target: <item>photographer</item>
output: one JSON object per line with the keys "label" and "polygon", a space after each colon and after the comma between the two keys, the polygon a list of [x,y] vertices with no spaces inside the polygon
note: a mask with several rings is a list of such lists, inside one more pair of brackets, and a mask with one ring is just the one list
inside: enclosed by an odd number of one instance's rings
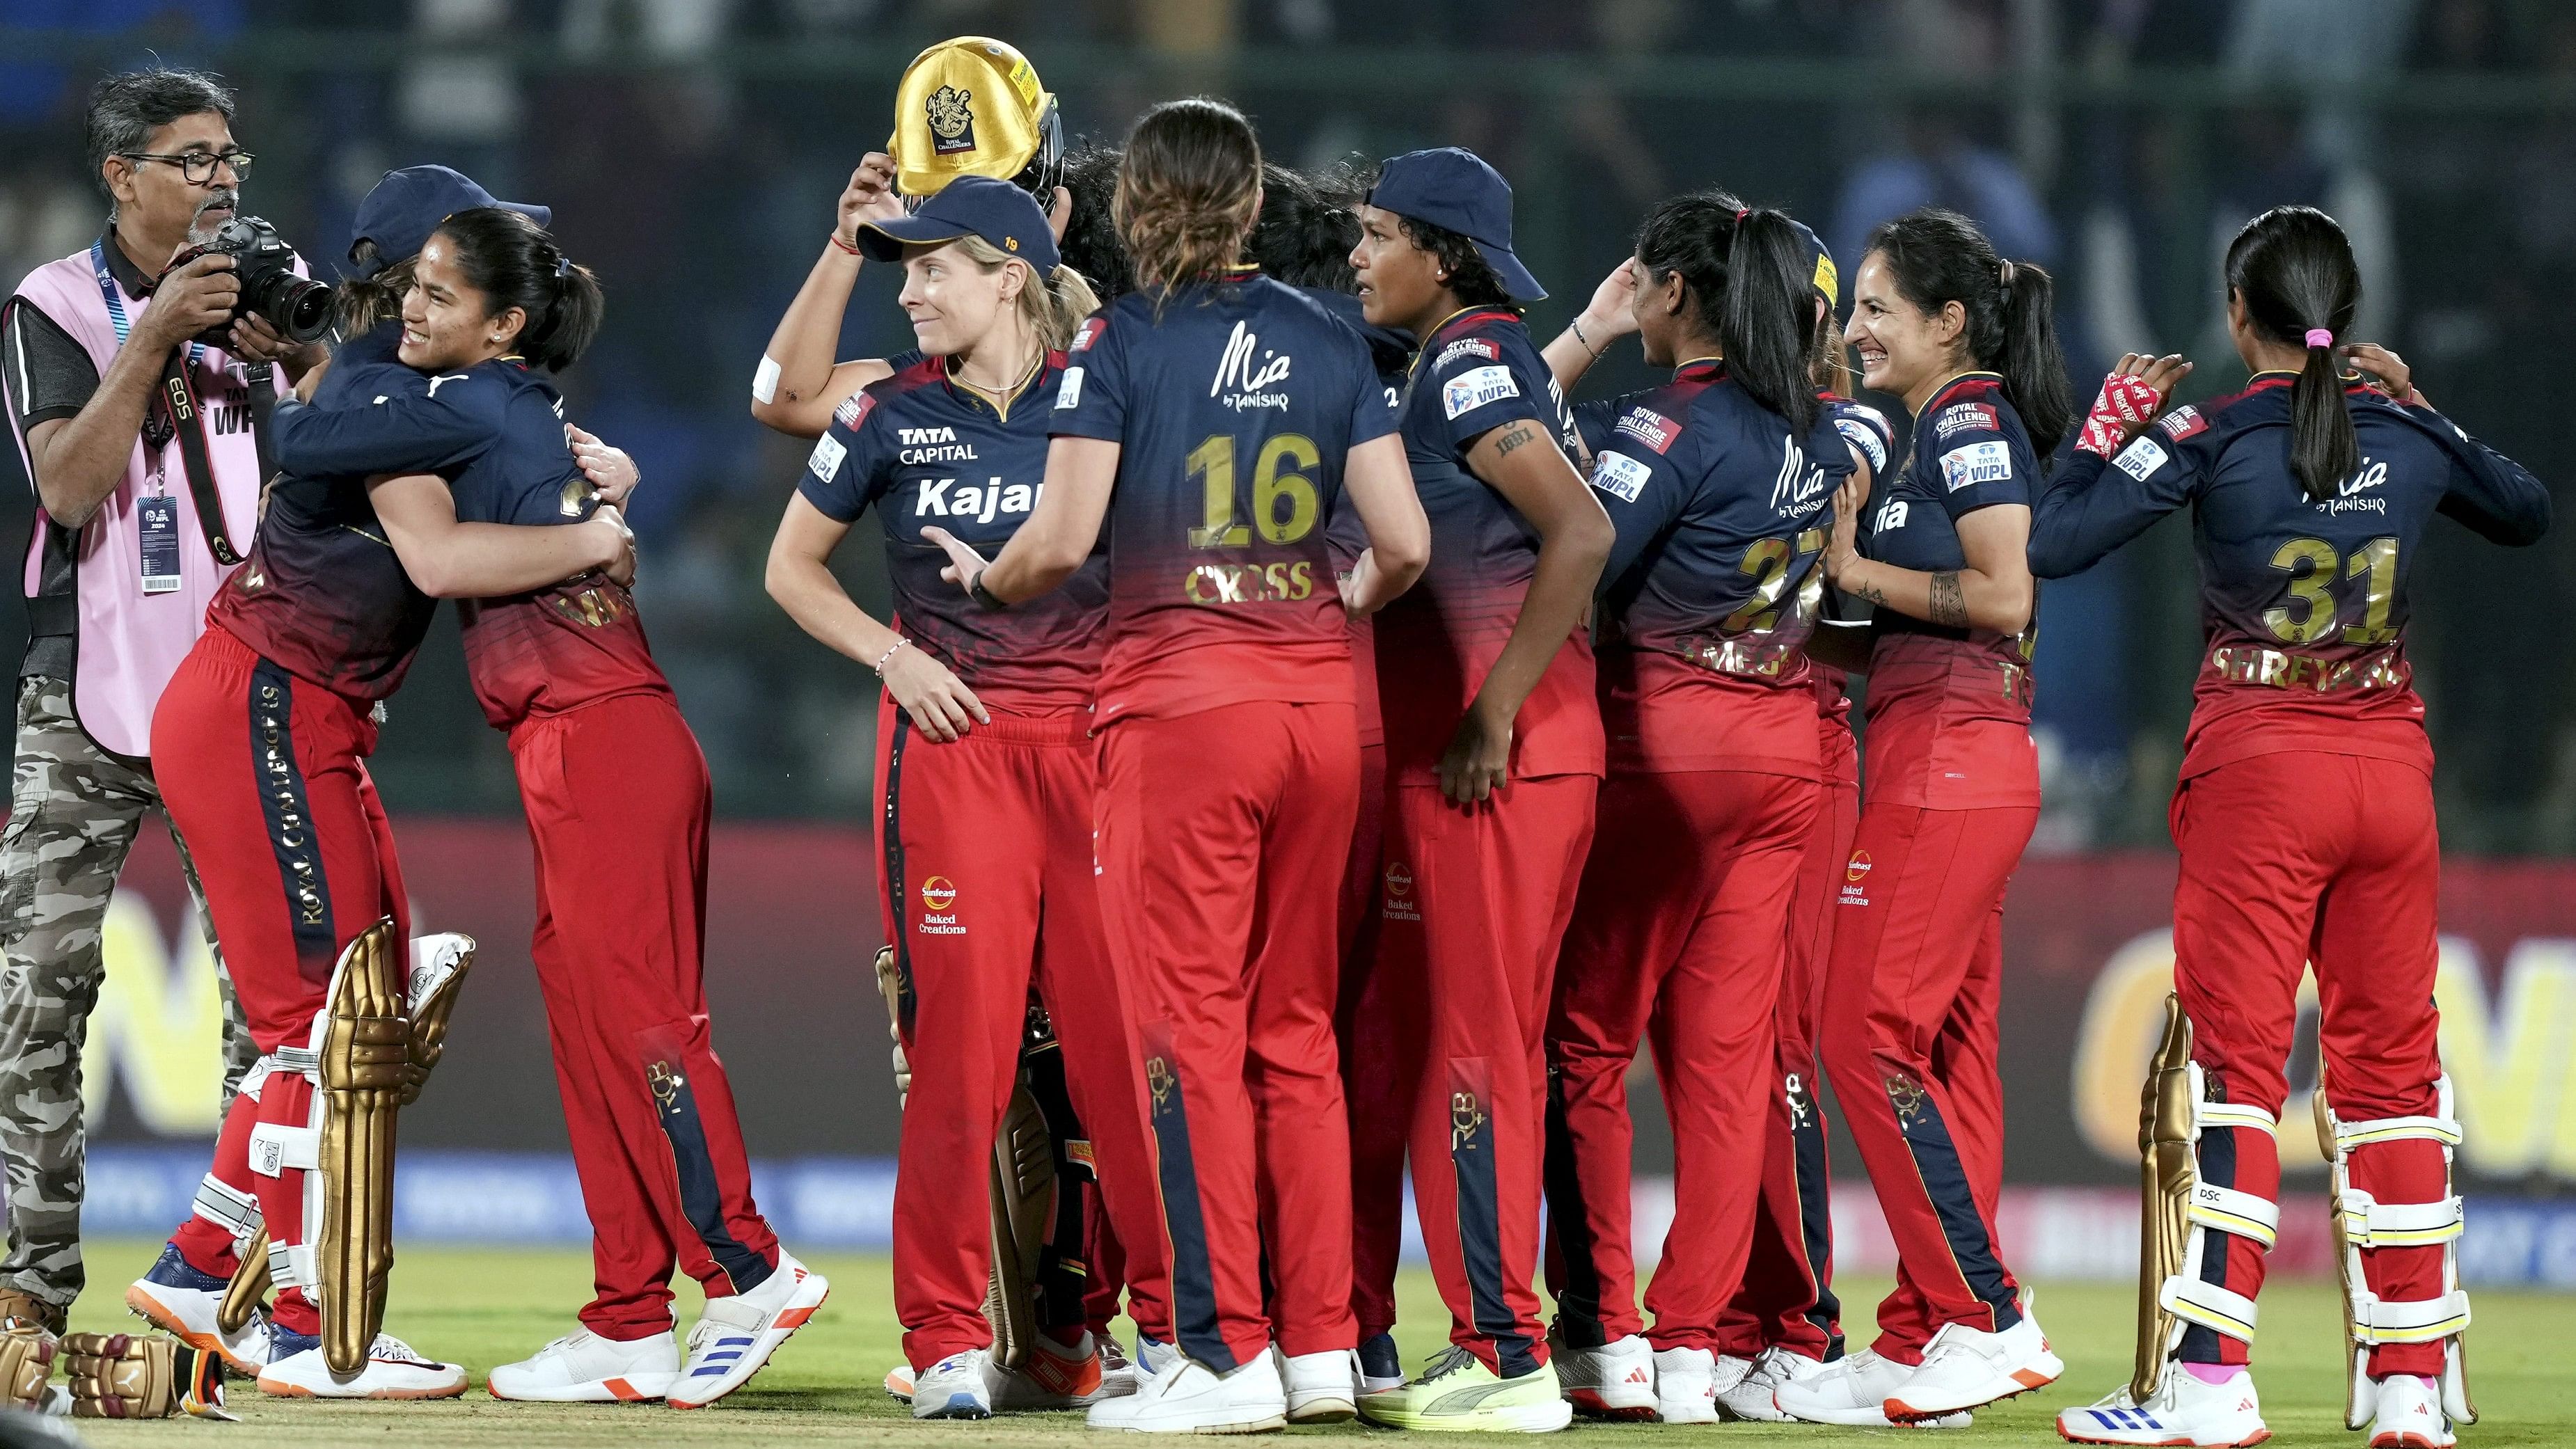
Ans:
{"label": "photographer", "polygon": [[[0,1149],[8,1156],[9,1245],[0,1269],[0,1313],[59,1328],[84,1279],[78,1219],[85,1186],[80,1047],[102,981],[101,928],[111,892],[146,809],[161,804],[148,756],[151,719],[163,686],[202,630],[208,604],[248,547],[257,519],[269,404],[323,354],[319,342],[299,344],[243,308],[246,275],[257,298],[281,289],[274,260],[209,252],[169,266],[238,219],[240,186],[252,160],[230,134],[234,97],[213,75],[158,67],[107,78],[93,89],[86,121],[88,166],[111,203],[106,230],[92,247],[34,270],[0,309],[0,393],[38,504],[27,581],[30,637],[17,692],[15,794],[0,857]],[[225,1096],[256,1054],[218,955],[225,1020]],[[210,947],[214,935],[184,842],[179,853]],[[198,1211],[216,1217],[229,1204],[205,1190]]]}

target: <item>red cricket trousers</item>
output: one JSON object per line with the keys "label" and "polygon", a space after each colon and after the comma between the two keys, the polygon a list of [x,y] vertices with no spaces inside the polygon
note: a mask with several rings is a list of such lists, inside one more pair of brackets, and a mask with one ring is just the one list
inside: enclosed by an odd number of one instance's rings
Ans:
{"label": "red cricket trousers", "polygon": [[671,1275],[676,1264],[715,1298],[749,1290],[766,1279],[778,1263],[778,1241],[753,1201],[746,1148],[725,1069],[713,1050],[702,979],[711,785],[697,741],[669,696],[646,694],[607,699],[567,712],[530,717],[511,730],[510,743],[534,849],[537,919],[532,949],[574,1161],[593,1229],[595,1297],[579,1314],[584,1327],[608,1339],[632,1340],[673,1330]]}
{"label": "red cricket trousers", "polygon": [[[2431,780],[2414,765],[2363,756],[2299,751],[2254,755],[2185,780],[2176,793],[2169,822],[2181,856],[2174,911],[2177,990],[2194,1029],[2193,1055],[2224,1099],[2282,1112],[2302,971],[2312,963],[2318,980],[2325,1090],[2334,1112],[2345,1123],[2437,1112],[2438,1013],[2431,1004],[2438,961],[2436,911],[2440,858]],[[2354,1147],[2349,1160],[2350,1183],[2382,1204],[2435,1203],[2449,1195],[2442,1147],[2430,1140],[2393,1140]],[[2205,1130],[2197,1154],[2203,1180],[2277,1202],[2281,1169],[2275,1137],[2256,1128]],[[2362,1254],[2369,1289],[2383,1300],[2426,1300],[2442,1294],[2442,1246],[2372,1248]],[[2265,1251],[2255,1239],[2214,1231],[2202,1268],[2207,1281],[2252,1298],[2265,1281]],[[2374,1346],[2370,1375],[2440,1373],[2445,1349],[2437,1342]],[[2192,1325],[2179,1350],[2186,1361],[2246,1363],[2247,1343]],[[2282,1123],[2282,1131],[2306,1131],[2302,1120]]]}
{"label": "red cricket trousers", "polygon": [[1859,813],[1858,788],[1849,768],[1852,745],[1848,729],[1836,721],[1826,727],[1840,738],[1844,767],[1837,772],[1828,753],[1827,777],[1798,871],[1789,926],[1787,960],[1775,1013],[1776,1063],[1770,1124],[1765,1130],[1759,1217],[1741,1285],[1722,1315],[1714,1351],[1748,1359],[1775,1344],[1818,1361],[1838,1358],[1843,1348],[1839,1301],[1833,1292],[1828,1143],[1821,1103],[1817,1044],[1838,887],[1850,856]]}
{"label": "red cricket trousers", "polygon": [[2018,1285],[2001,1257],[1994,1230],[2002,1163],[2001,1089],[1996,1059],[2000,980],[2000,917],[2006,885],[2037,820],[2032,806],[1940,810],[1873,802],[1864,805],[1838,889],[1822,1025],[1824,1064],[1900,1254],[1898,1288],[1880,1305],[1877,1353],[1912,1365],[1938,1326],[1953,1321],[1998,1332],[2019,1322]]}
{"label": "red cricket trousers", "polygon": [[1428,1008],[1422,978],[1378,969],[1387,796],[1383,745],[1362,745],[1361,804],[1343,884],[1343,957],[1337,1032],[1349,1125],[1353,1202],[1353,1307],[1361,1340],[1388,1331],[1396,1321],[1395,1286],[1401,1248],[1404,1171]]}
{"label": "red cricket trousers", "polygon": [[1158,1178],[1174,1340],[1189,1357],[1226,1372],[1277,1344],[1290,1356],[1354,1347],[1347,1129],[1334,1031],[1338,968],[1338,898],[1359,800],[1359,754],[1351,705],[1255,700],[1170,718],[1126,718],[1105,730],[1096,843],[1111,951],[1133,993]]}
{"label": "red cricket trousers", "polygon": [[1401,782],[1391,791],[1379,971],[1391,981],[1425,982],[1428,1033],[1413,1114],[1410,1158],[1419,1221],[1436,1280],[1452,1315],[1451,1339],[1507,1378],[1531,1373],[1548,1360],[1534,1280],[1539,1269],[1546,1088],[1545,1039],[1555,966],[1592,836],[1600,781],[1589,774],[1513,780],[1480,805],[1453,805],[1430,780]]}
{"label": "red cricket trousers", "polygon": [[[166,688],[153,717],[153,753],[166,809],[197,857],[208,905],[254,1039],[264,1053],[307,1045],[341,949],[381,918],[392,917],[397,939],[408,940],[408,909],[388,823],[362,761],[376,740],[366,705],[289,674],[218,625],[205,630]],[[250,1122],[304,1129],[310,1119],[312,1082],[296,1072],[272,1072],[227,1122],[211,1176],[256,1195],[273,1242],[292,1248],[310,1245],[303,1209],[303,1168],[281,1167],[274,1177],[249,1170]],[[197,1217],[173,1235],[193,1263],[207,1271],[230,1271],[231,1237]],[[302,1284],[279,1282],[277,1321],[296,1332],[318,1332],[318,1312]]]}
{"label": "red cricket trousers", "polygon": [[908,1360],[917,1370],[992,1341],[982,1310],[990,1265],[989,1182],[994,1145],[1013,1090],[1033,979],[1056,1032],[1073,1104],[1094,1147],[1095,1169],[1126,1260],[1133,1318],[1149,1334],[1164,1331],[1161,1257],[1154,1251],[1152,1182],[1128,997],[1107,948],[1094,876],[1094,813],[1101,777],[1087,709],[1018,714],[988,699],[989,720],[950,744],[925,740],[889,696],[879,706],[877,833],[881,903],[900,975],[899,1016],[913,1080],[902,1120],[893,1229],[896,1305]]}
{"label": "red cricket trousers", "polygon": [[1784,972],[1796,882],[1812,831],[1819,788],[1815,780],[1743,770],[1611,774],[1600,790],[1599,822],[1560,961],[1546,1045],[1551,1117],[1546,1164],[1550,1228],[1549,1283],[1558,1300],[1560,1331],[1569,1347],[1593,1347],[1642,1330],[1630,1246],[1631,1125],[1624,1078],[1651,1026],[1655,1066],[1674,1131],[1675,1216],[1647,1297],[1656,1349],[1714,1347],[1724,1307],[1744,1274],[1753,1241],[1762,1178],[1743,1169],[1763,1156],[1775,1053],[1774,1007]]}

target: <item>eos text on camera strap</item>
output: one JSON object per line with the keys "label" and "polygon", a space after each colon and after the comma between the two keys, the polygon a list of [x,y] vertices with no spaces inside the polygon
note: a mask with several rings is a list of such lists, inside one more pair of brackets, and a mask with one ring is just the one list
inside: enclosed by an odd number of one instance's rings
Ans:
{"label": "eos text on camera strap", "polygon": [[[198,522],[210,552],[219,564],[231,567],[244,557],[229,538],[221,497],[216,487],[204,432],[203,413],[193,388],[192,375],[207,350],[203,342],[193,340],[183,348],[174,347],[162,367],[155,404],[147,412],[143,439],[157,450],[176,440]],[[244,369],[257,375],[250,382],[250,409],[258,464],[263,482],[270,469],[269,415],[274,403],[274,385],[269,364]],[[130,325],[118,287],[109,271],[102,238],[91,247],[93,267],[120,349],[129,341]]]}

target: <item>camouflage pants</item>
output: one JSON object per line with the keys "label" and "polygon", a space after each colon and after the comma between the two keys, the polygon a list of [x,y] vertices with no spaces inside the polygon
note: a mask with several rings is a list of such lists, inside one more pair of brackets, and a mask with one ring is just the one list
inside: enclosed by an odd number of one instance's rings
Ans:
{"label": "camouflage pants", "polygon": [[[146,812],[161,805],[154,780],[109,758],[80,730],[73,716],[68,684],[32,677],[19,683],[12,807],[0,849],[0,1082],[0,1151],[5,1151],[9,1232],[0,1285],[67,1307],[84,1285],[78,1221],[85,1191],[82,1052],[103,977],[102,924],[113,888]],[[257,1054],[219,952],[215,956],[225,1016],[224,1103]],[[174,829],[173,835],[207,941],[215,935],[193,863]]]}

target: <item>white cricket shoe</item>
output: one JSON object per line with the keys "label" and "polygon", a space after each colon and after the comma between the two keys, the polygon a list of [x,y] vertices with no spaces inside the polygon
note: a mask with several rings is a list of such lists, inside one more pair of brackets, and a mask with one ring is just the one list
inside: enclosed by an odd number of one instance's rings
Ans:
{"label": "white cricket shoe", "polygon": [[305,1345],[267,1365],[257,1373],[257,1386],[266,1395],[305,1398],[410,1400],[454,1398],[463,1394],[469,1384],[463,1367],[426,1358],[392,1335],[379,1334],[371,1345],[368,1359],[354,1374],[340,1375],[331,1370],[317,1339],[279,1331],[280,1347],[301,1341]]}
{"label": "white cricket shoe", "polygon": [[677,1382],[681,1360],[675,1335],[670,1331],[630,1341],[609,1340],[585,1328],[551,1342],[528,1359],[494,1368],[487,1378],[487,1390],[495,1399],[546,1402],[639,1402],[661,1399]]}
{"label": "white cricket shoe", "polygon": [[[1889,1395],[1914,1372],[1912,1368],[1865,1349],[1846,1356],[1801,1379],[1781,1383],[1773,1392],[1776,1409],[1798,1421],[1850,1426],[1889,1426],[1884,1406]],[[1920,1423],[1922,1427],[1942,1428],[1965,1427],[1973,1421],[1970,1414],[1960,1413]]]}
{"label": "white cricket shoe", "polygon": [[1005,1369],[996,1364],[991,1375],[993,1408],[997,1411],[1080,1409],[1102,1400],[1134,1393],[1137,1385],[1129,1374],[1109,1374],[1107,1356],[1117,1351],[1106,1335],[1094,1336],[1086,1330],[1074,1346],[1064,1346],[1041,1333],[1017,1368]]}
{"label": "white cricket shoe", "polygon": [[913,1397],[915,1380],[915,1374],[908,1363],[902,1363],[888,1370],[883,1379],[883,1386],[888,1396],[902,1402],[909,1403]]}
{"label": "white cricket shoe", "polygon": [[1138,1388],[1183,1357],[1175,1344],[1154,1341],[1140,1333],[1134,1369]]}
{"label": "white cricket shoe", "polygon": [[1684,1347],[1653,1352],[1657,1421],[1676,1424],[1702,1424],[1718,1422],[1715,1355],[1704,1349]]}
{"label": "white cricket shoe", "polygon": [[1224,1374],[1185,1356],[1177,1356],[1134,1394],[1091,1406],[1086,1423],[1096,1429],[1144,1433],[1252,1433],[1285,1428],[1287,1408],[1285,1391],[1275,1359],[1266,1351]]}
{"label": "white cricket shoe", "polygon": [[1904,1382],[1891,1390],[1882,1408],[1891,1422],[1910,1423],[1974,1408],[2047,1386],[2064,1373],[2063,1361],[2053,1353],[2030,1307],[2030,1296],[2025,1290],[2021,1315],[2014,1326],[1999,1333],[1978,1330],[1956,1321],[1942,1326],[1925,1348],[1922,1362]]}
{"label": "white cricket shoe", "polygon": [[1662,1360],[1641,1336],[1631,1334],[1596,1348],[1573,1348],[1551,1341],[1551,1361],[1556,1369],[1564,1397],[1582,1416],[1651,1422],[1657,1415],[1657,1376]]}
{"label": "white cricket shoe", "polygon": [[270,1362],[281,1355],[267,1308],[260,1306],[238,1332],[226,1333],[217,1323],[217,1315],[229,1283],[189,1267],[173,1245],[167,1246],[152,1270],[129,1286],[124,1298],[129,1310],[198,1350],[217,1354],[234,1373],[254,1377]]}
{"label": "white cricket shoe", "polygon": [[[1718,1406],[1723,1416],[1736,1420],[1783,1422],[1790,1418],[1774,1402],[1775,1391],[1783,1384],[1803,1380],[1825,1369],[1823,1362],[1775,1345],[1748,1361],[1732,1356],[1719,1356],[1716,1365]],[[1729,1382],[1730,1370],[1741,1364],[1741,1372]]]}
{"label": "white cricket shoe", "polygon": [[829,1283],[822,1275],[808,1270],[781,1247],[776,1268],[766,1280],[748,1292],[708,1300],[689,1336],[679,1382],[665,1397],[671,1408],[696,1409],[712,1403],[742,1386],[762,1368],[779,1346],[808,1321],[829,1295]]}
{"label": "white cricket shoe", "polygon": [[2194,1446],[2198,1449],[2242,1449],[2270,1438],[2250,1372],[2240,1369],[2231,1379],[2215,1385],[2204,1381],[2178,1363],[2168,1363],[2163,1384],[2143,1404],[2133,1399],[2126,1385],[2089,1407],[2064,1409],[2055,1418],[2060,1437],[2074,1443],[2141,1446]]}
{"label": "white cricket shoe", "polygon": [[987,1349],[975,1349],[948,1356],[915,1375],[910,1399],[912,1416],[916,1419],[988,1419],[994,1413],[991,1384],[995,1377]]}
{"label": "white cricket shoe", "polygon": [[2370,1429],[2370,1449],[2452,1449],[2456,1439],[2434,1383],[2416,1375],[2393,1375],[2378,1381],[2377,1408]]}
{"label": "white cricket shoe", "polygon": [[1343,1423],[1356,1417],[1358,1366],[1354,1350],[1334,1350],[1290,1356],[1273,1346],[1272,1353],[1276,1359],[1284,1390],[1287,1421],[1297,1424]]}

